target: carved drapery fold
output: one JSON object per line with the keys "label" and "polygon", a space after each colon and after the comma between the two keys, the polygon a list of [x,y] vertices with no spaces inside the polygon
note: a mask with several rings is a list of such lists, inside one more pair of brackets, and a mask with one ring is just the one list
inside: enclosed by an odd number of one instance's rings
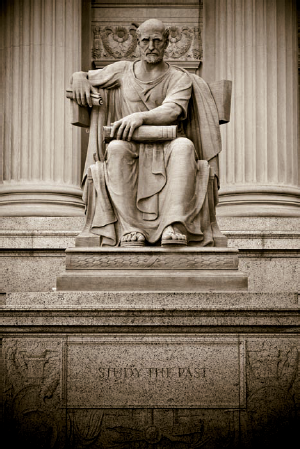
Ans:
{"label": "carved drapery fold", "polygon": [[3,46],[2,53],[2,62],[3,70],[2,77],[4,108],[2,116],[3,172],[0,201],[2,215],[77,215],[82,213],[80,181],[80,142],[78,130],[70,125],[69,114],[69,103],[65,98],[65,89],[69,83],[70,74],[80,68],[81,34],[81,0],[46,0],[37,2],[32,0],[2,1],[1,30]]}

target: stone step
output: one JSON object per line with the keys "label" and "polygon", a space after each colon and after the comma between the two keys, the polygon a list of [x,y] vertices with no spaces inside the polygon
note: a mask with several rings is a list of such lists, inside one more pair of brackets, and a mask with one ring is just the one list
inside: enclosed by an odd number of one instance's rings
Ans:
{"label": "stone step", "polygon": [[66,269],[69,270],[136,270],[140,269],[155,270],[238,270],[238,250],[234,248],[214,248],[189,247],[175,248],[147,247],[130,249],[128,248],[77,248],[71,248],[66,250]]}
{"label": "stone step", "polygon": [[166,291],[247,291],[248,285],[248,278],[242,273],[236,270],[152,270],[154,269],[147,270],[143,269],[135,270],[67,270],[62,276],[58,276],[57,281],[57,290],[62,291]]}

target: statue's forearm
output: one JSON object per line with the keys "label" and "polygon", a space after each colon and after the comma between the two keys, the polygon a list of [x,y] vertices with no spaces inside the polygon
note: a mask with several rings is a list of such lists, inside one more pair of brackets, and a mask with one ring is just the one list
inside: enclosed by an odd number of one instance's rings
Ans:
{"label": "statue's forearm", "polygon": [[178,118],[181,112],[181,107],[174,103],[167,103],[156,108],[150,111],[140,112],[133,113],[113,123],[110,137],[113,138],[114,137],[121,140],[126,140],[130,141],[133,135],[134,130],[138,128],[143,125],[154,125],[158,126],[169,125],[174,124]]}
{"label": "statue's forearm", "polygon": [[76,80],[83,79],[87,79],[88,77],[88,73],[86,72],[79,71],[81,72],[74,72],[71,78],[70,83],[72,85],[75,79]]}
{"label": "statue's forearm", "polygon": [[181,107],[174,103],[170,103],[158,107],[150,111],[140,113],[142,114],[143,124],[148,125],[169,125],[175,123],[181,113]]}

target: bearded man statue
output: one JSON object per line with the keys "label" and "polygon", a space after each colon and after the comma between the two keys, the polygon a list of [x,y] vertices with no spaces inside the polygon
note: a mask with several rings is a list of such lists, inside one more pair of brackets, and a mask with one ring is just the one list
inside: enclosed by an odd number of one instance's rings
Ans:
{"label": "bearded man statue", "polygon": [[[101,92],[104,106],[92,108],[89,143],[85,172],[84,198],[88,208],[89,219],[82,235],[96,235],[100,237],[99,246],[141,246],[154,244],[171,245],[226,246],[226,239],[219,231],[215,215],[218,185],[218,154],[221,150],[218,110],[209,86],[199,77],[167,63],[163,59],[168,43],[168,31],[160,20],[149,19],[137,28],[137,38],[141,59],[134,61],[118,61],[100,70],[74,73],[72,77],[73,98],[81,106],[92,106],[91,94]],[[177,125],[177,138],[169,141],[140,142],[133,139],[134,131],[145,125],[160,126]],[[111,141],[108,145],[104,145],[103,126],[111,124]],[[86,175],[92,180],[92,192],[88,193]]]}

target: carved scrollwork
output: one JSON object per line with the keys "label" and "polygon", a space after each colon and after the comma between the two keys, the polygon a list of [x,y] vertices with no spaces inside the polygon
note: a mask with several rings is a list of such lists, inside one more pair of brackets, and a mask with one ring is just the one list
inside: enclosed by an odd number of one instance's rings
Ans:
{"label": "carved scrollwork", "polygon": [[197,256],[182,256],[179,261],[176,257],[169,255],[138,255],[140,254],[132,255],[133,254],[125,255],[107,255],[89,254],[83,255],[72,255],[69,267],[73,269],[95,269],[118,268],[126,269],[137,268],[142,268],[146,269],[153,268],[160,268],[164,269],[169,268],[203,269],[210,269],[214,266],[214,269],[236,269],[236,260],[229,256],[217,256],[213,255]]}
{"label": "carved scrollwork", "polygon": [[58,434],[55,412],[59,399],[56,393],[60,380],[60,371],[59,356],[57,350],[47,349],[43,346],[31,342],[28,346],[16,339],[12,341],[7,341],[4,347],[6,373],[5,374],[5,416],[7,427],[10,431],[11,442],[13,447],[21,447],[25,445],[32,448],[41,447],[52,449],[55,445]]}
{"label": "carved scrollwork", "polygon": [[297,347],[293,346],[288,350],[282,350],[276,347],[271,350],[263,346],[261,350],[257,351],[249,351],[248,356],[249,373],[251,376],[252,383],[261,386],[272,385],[277,384],[275,385],[288,391],[291,387],[296,378],[298,366],[299,354]]}
{"label": "carved scrollwork", "polygon": [[294,385],[298,375],[299,353],[297,346],[285,347],[272,346],[263,345],[260,349],[248,352],[248,365],[249,381],[247,403],[247,436],[249,447],[282,447],[283,443],[288,448],[297,447],[294,443],[298,430],[297,419],[296,394],[297,395]]}
{"label": "carved scrollwork", "polygon": [[[137,38],[136,31],[138,24],[132,24],[129,26],[125,25],[100,27],[100,25],[95,26],[93,30],[94,38],[92,52],[92,58],[96,60],[103,59],[101,60],[113,59],[117,60],[124,59],[134,59],[138,57]],[[176,59],[181,60],[200,60],[202,56],[201,43],[201,39],[199,27],[175,26],[169,27],[169,44],[166,50],[165,55],[166,60],[172,60]]]}
{"label": "carved scrollwork", "polygon": [[17,341],[12,343],[13,344],[7,345],[5,353],[6,355],[6,391],[12,390],[14,396],[25,387],[32,385],[39,385],[39,397],[42,402],[52,397],[58,386],[60,377],[59,367],[57,363],[57,352],[45,350],[39,354],[27,352],[18,349]]}
{"label": "carved scrollwork", "polygon": [[164,430],[155,425],[151,425],[143,429],[138,429],[130,427],[116,426],[109,429],[118,435],[115,441],[115,447],[132,448],[139,448],[142,443],[150,444],[155,448],[163,447],[167,449],[176,447],[187,448],[191,448],[189,449],[200,447],[206,443],[210,438],[204,439],[203,436],[203,423],[200,423],[200,427],[193,432],[177,433],[175,429]]}
{"label": "carved scrollwork", "polygon": [[[176,423],[161,426],[159,418],[163,412],[156,411],[157,418],[152,422],[147,423],[148,419],[143,424],[133,419],[131,424],[126,425],[121,423],[124,417],[126,421],[126,412],[132,416],[132,410],[119,410],[120,415],[116,409],[113,415],[111,410],[107,413],[101,410],[85,409],[87,410],[78,409],[68,411],[68,442],[70,448],[86,448],[90,447],[134,449],[149,448],[157,449],[162,448],[169,449],[178,447],[179,448],[195,449],[204,446],[212,438],[204,433],[204,420],[196,419],[193,423],[181,425]],[[149,415],[149,411],[142,410],[138,413],[144,417]],[[177,409],[167,411],[171,415],[177,415]],[[111,419],[115,423],[110,425]]]}
{"label": "carved scrollwork", "polygon": [[100,26],[96,26],[93,30],[94,36],[94,40],[92,52],[92,57],[93,59],[97,59],[101,58],[102,53],[101,48],[101,36],[100,34],[101,30]]}
{"label": "carved scrollwork", "polygon": [[202,57],[202,49],[201,40],[200,29],[197,27],[195,27],[194,30],[194,39],[192,49],[192,54],[194,58],[195,59],[200,60]]}
{"label": "carved scrollwork", "polygon": [[194,34],[192,29],[188,27],[183,27],[181,28],[177,26],[170,26],[169,29],[169,45],[165,53],[167,58],[172,59],[177,59],[187,54],[187,53],[191,47],[192,42],[193,38],[193,34]]}
{"label": "carved scrollwork", "polygon": [[116,59],[126,58],[131,59],[136,57],[135,52],[137,45],[136,26],[132,25],[128,27],[123,26],[119,26],[113,27],[107,26],[100,32],[103,45],[104,48],[103,57],[112,57]]}

